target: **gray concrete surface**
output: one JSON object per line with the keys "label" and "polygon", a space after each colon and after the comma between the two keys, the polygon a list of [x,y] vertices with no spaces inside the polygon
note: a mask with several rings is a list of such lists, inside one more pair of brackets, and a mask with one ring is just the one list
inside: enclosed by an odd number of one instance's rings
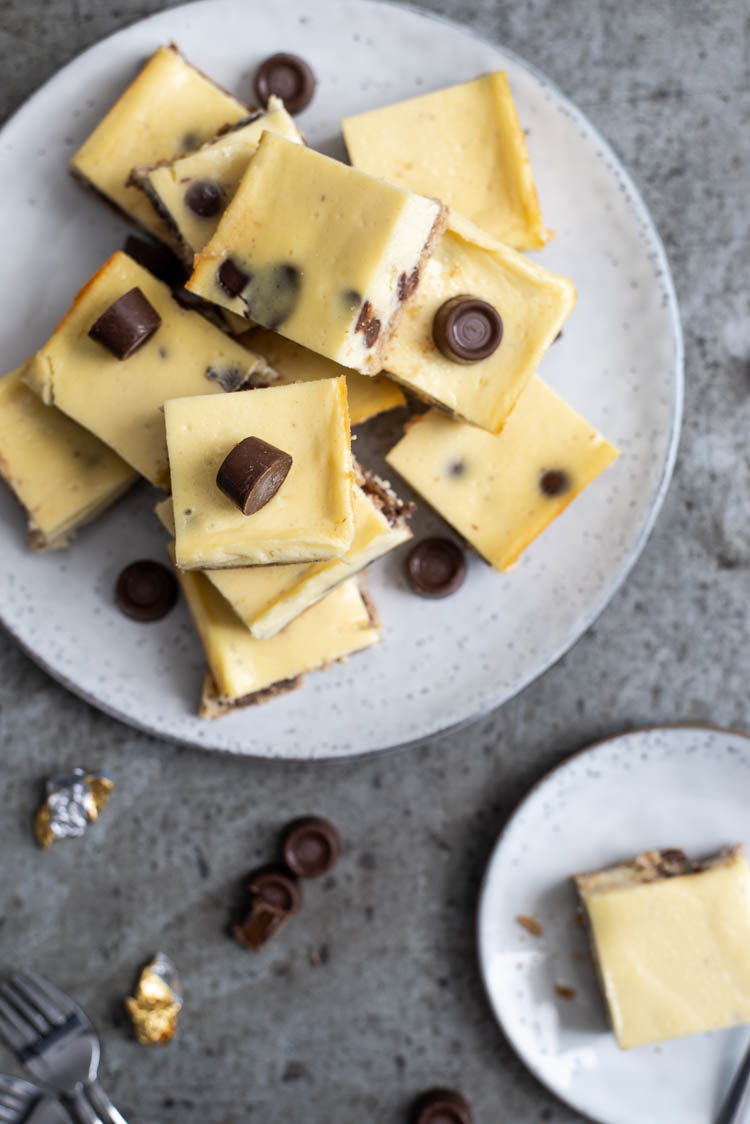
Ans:
{"label": "gray concrete surface", "polygon": [[[472,917],[479,880],[491,844],[515,802],[545,770],[593,739],[642,724],[683,720],[750,727],[747,669],[750,575],[750,362],[748,170],[750,166],[750,23],[743,0],[432,0],[426,4],[507,45],[547,72],[591,117],[630,167],[657,221],[672,262],[686,330],[687,412],[676,477],[657,527],[631,577],[597,624],[562,662],[510,704],[464,732],[397,756],[332,767],[281,767],[212,757],[158,743],[112,721],[63,691],[5,639],[0,656],[0,739],[4,769],[0,810],[0,966],[22,962],[52,974],[84,1001],[104,1032],[106,1083],[131,1124],[189,1124],[402,1122],[411,1094],[437,1080],[462,1086],[475,1104],[477,1124],[577,1121],[578,1117],[539,1087],[510,1051],[487,1009],[475,968]],[[326,884],[310,886],[305,915],[257,959],[221,937],[237,877],[268,853],[284,819],[308,808],[331,814],[346,836],[346,856]],[[5,0],[0,15],[0,115],[7,115],[62,64],[100,36],[163,6],[156,0]],[[41,777],[84,759],[117,779],[117,795],[103,823],[82,842],[40,856],[28,831]],[[184,977],[187,999],[179,1040],[164,1051],[148,1052],[131,1041],[119,1010],[139,964],[159,946],[171,952]]]}

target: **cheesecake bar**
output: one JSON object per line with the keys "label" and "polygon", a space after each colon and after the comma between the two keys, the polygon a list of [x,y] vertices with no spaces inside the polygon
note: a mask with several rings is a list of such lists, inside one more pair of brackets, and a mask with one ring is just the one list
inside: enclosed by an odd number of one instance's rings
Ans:
{"label": "cheesecake bar", "polygon": [[[455,211],[451,211],[447,230],[440,239],[431,258],[424,265],[418,291],[405,309],[383,359],[386,370],[420,397],[494,433],[498,432],[576,303],[576,289],[570,280],[552,273],[491,237]],[[439,336],[439,310],[451,301],[469,297],[487,303],[499,318],[500,340],[490,354],[480,348],[480,358],[453,355]]]}
{"label": "cheesecake bar", "polygon": [[351,163],[356,167],[422,194],[436,197],[465,215],[495,237],[519,251],[541,249],[551,236],[543,221],[524,137],[505,72],[494,72],[467,82],[347,118],[341,124]]}
{"label": "cheesecake bar", "polygon": [[[352,491],[353,475],[345,379],[341,378],[255,390],[234,396],[180,398],[164,404],[174,509],[177,566],[185,570],[314,561],[342,557],[350,547],[355,532]],[[292,460],[286,476],[271,500],[252,514],[247,514],[223,492],[216,480],[225,461],[250,437]]]}
{"label": "cheesecake bar", "polygon": [[226,600],[203,573],[178,571],[179,579],[204,650],[210,673],[205,677],[199,713],[203,717],[219,717],[239,707],[261,703],[301,685],[301,677],[310,671],[322,668],[378,643],[382,637],[374,609],[355,578],[342,583],[272,638],[264,640],[254,638]]}
{"label": "cheesecake bar", "polygon": [[380,413],[406,405],[405,395],[393,381],[383,375],[363,376],[315,353],[276,333],[263,328],[249,329],[242,339],[253,351],[265,358],[269,366],[266,375],[260,372],[252,378],[253,385],[275,385],[345,376],[347,381],[347,391],[351,426],[357,426]]}
{"label": "cheesecake bar", "polygon": [[73,157],[70,166],[71,172],[160,239],[169,241],[169,230],[145,194],[128,182],[132,167],[172,158],[192,150],[216,134],[223,127],[248,117],[248,109],[187,62],[174,45],[158,48]]}
{"label": "cheesecake bar", "polygon": [[596,872],[573,877],[587,919],[595,962],[617,1042],[624,1049],[750,1022],[750,871],[742,845],[736,845],[708,860],[694,864],[681,850],[648,851],[625,863]]}
{"label": "cheesecake bar", "polygon": [[45,405],[22,381],[24,366],[0,378],[0,474],[26,512],[30,544],[35,551],[65,547],[78,529],[95,518],[120,496],[137,478],[136,473],[105,445],[54,407]]}
{"label": "cheesecake bar", "polygon": [[382,354],[404,304],[418,287],[420,272],[433,249],[446,219],[441,204],[381,181],[270,132],[265,132],[242,180],[211,241],[195,258],[195,268],[186,288],[203,297],[270,328],[328,358],[366,374],[379,373]]}
{"label": "cheesecake bar", "polygon": [[233,196],[264,131],[275,132],[296,143],[302,143],[302,137],[280,99],[272,96],[266,111],[259,111],[235,125],[227,128],[194,152],[154,164],[134,167],[130,175],[130,183],[144,192],[170,232],[172,245],[188,269],[192,268],[194,254],[201,250],[211,238],[227,205]]}
{"label": "cheesecake bar", "polygon": [[[273,636],[339,584],[358,573],[373,561],[411,538],[407,520],[412,508],[400,500],[386,482],[356,465],[357,479],[353,493],[355,532],[350,549],[343,558],[314,563],[258,566],[235,569],[205,570],[206,575],[255,637],[265,639]],[[174,535],[174,520],[171,500],[167,499],[157,506],[156,513],[169,531]]]}
{"label": "cheesecake bar", "polygon": [[385,458],[425,500],[495,568],[502,571],[511,568],[525,548],[563,511],[566,506],[619,455],[616,449],[539,378],[535,375],[498,436],[432,410],[411,421],[403,438]]}
{"label": "cheesecake bar", "polygon": [[[48,343],[28,362],[23,379],[49,405],[53,404],[104,442],[153,484],[169,489],[169,476],[162,407],[167,398],[212,394],[244,387],[254,371],[266,369],[265,361],[230,338],[202,316],[178,306],[168,287],[124,253],[117,251],[80,291]],[[121,359],[116,352],[126,333],[147,331],[146,317],[155,328],[147,338],[142,336],[134,351]],[[102,324],[116,334],[104,343],[96,334]],[[133,303],[133,289],[141,294]]]}

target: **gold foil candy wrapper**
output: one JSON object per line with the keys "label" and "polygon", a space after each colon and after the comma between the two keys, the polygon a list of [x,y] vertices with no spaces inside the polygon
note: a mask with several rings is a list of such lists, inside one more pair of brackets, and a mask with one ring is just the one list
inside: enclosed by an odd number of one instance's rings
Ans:
{"label": "gold foil candy wrapper", "polygon": [[95,821],[108,801],[114,786],[112,781],[105,777],[77,767],[71,772],[54,776],[46,782],[46,799],[36,814],[34,825],[35,836],[41,847],[47,849],[55,840],[82,836],[90,823]]}
{"label": "gold foil candy wrapper", "polygon": [[166,1045],[172,1038],[177,1028],[178,1016],[183,1002],[180,983],[174,965],[166,955],[160,952],[142,969],[134,997],[128,997],[125,1001],[125,1007],[132,1021],[137,1041],[144,1045]]}

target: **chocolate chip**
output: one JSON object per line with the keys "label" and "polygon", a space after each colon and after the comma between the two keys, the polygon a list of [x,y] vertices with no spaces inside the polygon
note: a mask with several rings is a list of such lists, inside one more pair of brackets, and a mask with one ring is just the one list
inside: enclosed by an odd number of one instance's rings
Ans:
{"label": "chocolate chip", "polygon": [[330,871],[337,862],[340,852],[340,838],[338,832],[332,823],[322,817],[308,816],[292,822],[284,831],[282,842],[282,851],[285,864],[296,875],[303,878],[312,878],[319,877]]}
{"label": "chocolate chip", "polygon": [[187,207],[200,217],[207,218],[215,216],[221,208],[223,199],[221,190],[214,182],[207,180],[195,180],[185,192],[185,202]]}
{"label": "chocolate chip", "polygon": [[399,275],[398,282],[398,296],[400,302],[405,302],[416,290],[418,286],[420,277],[419,268],[415,267],[413,271],[408,276],[404,271]]}
{"label": "chocolate chip", "polygon": [[540,488],[545,495],[551,497],[557,496],[564,493],[570,488],[571,484],[570,478],[566,472],[562,470],[547,470],[542,475],[539,482]]}
{"label": "chocolate chip", "polygon": [[234,297],[239,296],[250,280],[250,275],[238,266],[232,258],[228,256],[218,269],[217,278],[219,284],[229,296]]}
{"label": "chocolate chip", "polygon": [[465,461],[463,459],[459,459],[452,462],[449,467],[448,470],[449,475],[456,478],[460,477],[465,473],[466,467]]}
{"label": "chocolate chip", "polygon": [[460,588],[465,578],[466,564],[463,551],[451,540],[435,537],[423,540],[412,549],[406,560],[406,572],[413,589],[422,596],[433,598],[440,598],[448,596]]}
{"label": "chocolate chip", "polygon": [[457,296],[445,302],[436,312],[433,321],[433,339],[437,347],[446,358],[457,363],[474,363],[487,358],[497,349],[503,337],[503,325],[501,317],[495,308],[486,302],[470,296]]}
{"label": "chocolate chip", "polygon": [[302,280],[301,271],[295,266],[288,263],[278,263],[262,269],[255,273],[244,288],[243,298],[247,303],[247,315],[265,327],[276,330],[291,316],[298,302]]}
{"label": "chocolate chip", "polygon": [[308,106],[314,95],[316,84],[315,76],[309,65],[298,56],[286,53],[277,53],[264,60],[256,72],[255,81],[255,91],[259,100],[266,105],[271,95],[276,95],[283,100],[286,110],[291,114],[297,114]]}
{"label": "chocolate chip", "polygon": [[210,366],[205,370],[206,379],[218,383],[225,392],[234,392],[245,388],[248,384],[248,375],[246,369],[234,364],[227,364],[223,366]]}
{"label": "chocolate chip", "polygon": [[165,247],[130,234],[126,239],[123,249],[126,254],[156,277],[172,287],[176,287],[182,285],[187,276],[187,272],[178,258]]}
{"label": "chocolate chip", "polygon": [[128,358],[144,344],[157,330],[161,324],[161,318],[139,288],[135,286],[106,309],[89,330],[89,337],[104,346],[117,358],[123,360]]}
{"label": "chocolate chip", "polygon": [[133,619],[145,622],[161,619],[169,613],[176,603],[178,594],[177,583],[173,572],[160,563],[149,560],[141,560],[129,564],[120,574],[115,585],[115,599],[122,612]]}
{"label": "chocolate chip", "polygon": [[445,1088],[434,1088],[423,1093],[414,1104],[411,1117],[411,1124],[472,1124],[473,1116],[470,1106],[464,1097],[458,1091]]}
{"label": "chocolate chip", "polygon": [[241,441],[228,453],[218,471],[216,481],[218,488],[246,515],[251,515],[266,505],[280,489],[292,465],[292,456],[255,436],[250,436]]}
{"label": "chocolate chip", "polygon": [[247,879],[246,886],[250,894],[249,910],[241,921],[232,927],[232,934],[238,941],[254,951],[258,951],[299,909],[302,903],[302,892],[296,878],[289,872],[276,867],[264,867],[252,873]]}
{"label": "chocolate chip", "polygon": [[376,341],[379,335],[381,327],[381,320],[372,316],[372,305],[367,299],[363,304],[358,317],[355,327],[355,331],[363,331],[365,342],[367,348],[372,347]]}
{"label": "chocolate chip", "polygon": [[342,300],[346,307],[353,309],[361,305],[362,301],[362,296],[356,289],[348,289],[343,291],[342,295]]}

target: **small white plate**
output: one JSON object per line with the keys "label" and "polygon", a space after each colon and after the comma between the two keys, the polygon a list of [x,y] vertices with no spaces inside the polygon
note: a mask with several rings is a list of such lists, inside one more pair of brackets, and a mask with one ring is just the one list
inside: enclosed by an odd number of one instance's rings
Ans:
{"label": "small white plate", "polygon": [[[522,802],[504,829],[490,859],[481,894],[478,918],[479,958],[485,986],[497,1018],[515,1050],[538,1079],[577,1110],[604,1124],[707,1124],[714,1119],[749,1037],[747,1027],[721,1031],[622,1052],[609,1029],[591,963],[586,934],[576,918],[576,897],[569,879],[573,873],[600,868],[648,849],[682,847],[692,858],[708,855],[729,844],[742,841],[750,852],[750,738],[746,735],[712,728],[676,727],[636,730],[578,753],[544,778]],[[539,938],[530,934],[515,920],[520,914],[534,918],[544,930]],[[574,998],[561,998],[555,988],[573,988]]]}
{"label": "small white plate", "polygon": [[[341,157],[340,117],[501,68],[507,70],[527,136],[546,220],[558,235],[539,257],[550,269],[572,276],[579,290],[579,305],[543,364],[542,375],[622,449],[622,456],[526,553],[514,574],[500,576],[473,557],[462,591],[443,602],[425,602],[409,592],[402,576],[403,550],[373,567],[371,588],[387,631],[384,644],[341,666],[310,676],[302,690],[213,724],[195,717],[203,659],[183,604],[163,622],[143,627],[122,617],[111,604],[117,571],[133,558],[163,555],[163,535],[151,513],[155,495],[143,486],[80,536],[71,550],[54,556],[30,557],[23,541],[23,518],[4,487],[0,491],[0,619],[29,653],[56,678],[109,713],[158,735],[203,747],[284,759],[339,757],[394,747],[458,725],[511,698],[561,656],[601,612],[633,564],[644,543],[666,491],[676,448],[682,402],[682,356],[678,314],[664,252],[643,203],[620,163],[587,121],[545,78],[502,49],[472,37],[458,27],[397,6],[356,0],[286,0],[282,5],[248,0],[219,0],[169,9],[112,36],[67,65],[20,110],[0,134],[0,166],[5,202],[0,219],[0,290],[3,294],[0,352],[4,369],[13,368],[44,342],[80,285],[122,241],[127,226],[66,173],[67,160],[153,48],[174,39],[190,60],[242,97],[252,98],[252,76],[259,62],[272,51],[289,50],[308,58],[319,78],[318,93],[299,121],[311,144]],[[374,468],[397,437],[401,419],[383,417],[358,438],[357,453]],[[417,534],[445,533],[445,526],[423,506],[414,524]]]}

